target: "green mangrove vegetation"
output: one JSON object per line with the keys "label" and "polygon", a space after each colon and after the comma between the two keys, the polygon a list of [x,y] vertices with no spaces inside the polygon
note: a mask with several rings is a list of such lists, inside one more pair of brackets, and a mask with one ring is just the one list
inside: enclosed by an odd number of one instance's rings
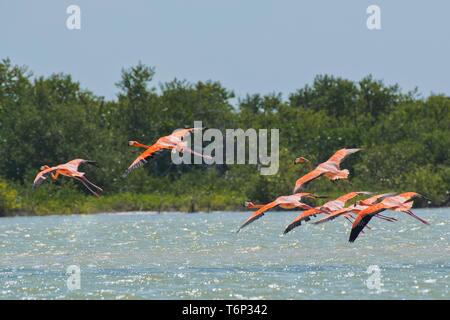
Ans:
{"label": "green mangrove vegetation", "polygon": [[[152,81],[156,70],[140,63],[123,71],[117,83],[117,98],[106,99],[84,88],[69,75],[34,76],[28,69],[4,59],[0,63],[0,215],[30,214],[43,215],[138,210],[177,210],[186,212],[241,209],[244,201],[267,202],[280,195],[291,193],[296,178],[307,172],[308,166],[293,165],[294,158],[301,155],[315,163],[326,160],[333,152],[342,147],[360,147],[364,150],[345,161],[344,167],[349,169],[351,184],[344,182],[332,183],[324,178],[311,183],[308,190],[331,197],[350,191],[417,191],[433,199],[432,203],[418,202],[419,206],[444,206],[450,204],[450,97],[437,94],[423,97],[417,91],[405,92],[397,85],[390,85],[368,76],[358,82],[327,75],[317,76],[311,83],[284,97],[280,94],[234,96],[232,91],[213,81],[191,83],[176,79],[158,86]],[[147,144],[153,143],[158,137],[169,134],[176,128],[192,127],[195,120],[201,120],[204,126],[224,130],[228,128],[280,129],[280,168],[277,175],[261,176],[256,165],[172,165],[169,154],[164,154],[122,179],[122,174],[137,155],[127,144],[127,140],[138,140]],[[42,164],[55,165],[76,158],[96,160],[100,167],[82,167],[89,178],[105,190],[101,198],[92,197],[77,183],[63,177],[54,183],[45,183],[36,190],[32,190],[32,182]]]}

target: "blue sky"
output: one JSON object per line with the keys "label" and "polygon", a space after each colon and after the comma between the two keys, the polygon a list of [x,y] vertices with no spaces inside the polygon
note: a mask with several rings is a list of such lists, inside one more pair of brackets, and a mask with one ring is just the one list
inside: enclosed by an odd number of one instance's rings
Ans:
{"label": "blue sky", "polygon": [[[404,90],[410,90],[417,86],[425,97],[432,92],[450,94],[450,1],[441,0],[423,1],[404,0],[384,1],[347,0],[343,1],[321,0],[310,1],[290,0],[196,0],[120,1],[92,0],[50,1],[0,0],[0,58],[9,57],[14,63],[28,66],[37,75],[47,75],[57,72],[69,73],[87,89],[112,99],[118,91],[114,84],[119,80],[121,69],[141,61],[156,68],[155,85],[176,78],[193,82],[208,79],[219,81],[240,96],[250,93],[282,92],[284,96],[312,81],[315,75],[325,73],[357,80],[369,74],[390,84],[398,82]],[[373,3],[381,7],[382,30],[371,31],[366,28],[366,8]],[[66,9],[71,3],[81,7],[81,30],[67,30],[66,25]]]}

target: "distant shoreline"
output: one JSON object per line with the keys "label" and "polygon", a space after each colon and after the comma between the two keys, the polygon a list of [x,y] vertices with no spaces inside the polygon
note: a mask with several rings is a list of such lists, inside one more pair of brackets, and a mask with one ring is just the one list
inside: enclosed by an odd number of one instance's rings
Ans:
{"label": "distant shoreline", "polygon": [[[209,211],[204,210],[192,211],[168,210],[157,211],[153,210],[133,210],[103,211],[83,212],[61,213],[55,213],[41,214],[31,213],[24,211],[20,211],[10,212],[7,214],[0,215],[0,218],[23,217],[44,217],[57,216],[86,215],[96,215],[100,214],[119,215],[156,215],[173,213],[180,214],[213,214],[226,212],[230,213],[253,212],[254,210],[247,209],[243,206],[233,208],[218,210],[213,209]],[[437,209],[446,209],[450,208],[450,206],[435,206],[431,207],[420,207],[414,208],[414,210]],[[295,210],[286,210],[277,208],[272,210],[274,212],[298,212]]]}

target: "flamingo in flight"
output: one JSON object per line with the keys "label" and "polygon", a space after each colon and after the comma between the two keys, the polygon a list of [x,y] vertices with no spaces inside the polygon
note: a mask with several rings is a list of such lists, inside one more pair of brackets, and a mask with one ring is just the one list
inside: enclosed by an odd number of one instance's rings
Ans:
{"label": "flamingo in flight", "polygon": [[267,204],[263,205],[255,205],[251,202],[247,202],[247,207],[254,208],[260,208],[252,214],[240,227],[237,231],[238,232],[243,228],[258,219],[262,217],[266,211],[277,206],[278,206],[284,209],[291,209],[298,208],[306,210],[313,208],[306,204],[301,202],[302,198],[317,198],[319,197],[310,193],[296,193],[296,194],[285,196],[281,196],[277,198],[273,201]]}
{"label": "flamingo in flight", "polygon": [[[41,166],[40,171],[35,178],[33,184],[33,188],[35,188],[42,184],[49,177],[54,181],[56,181],[59,175],[67,176],[81,182],[91,193],[98,197],[99,196],[98,191],[103,192],[103,189],[91,182],[85,177],[85,173],[78,171],[78,167],[82,164],[90,164],[94,165],[97,163],[95,161],[80,159],[75,159],[63,164],[61,164],[53,167],[49,167],[48,165]],[[97,191],[95,191],[91,188],[95,188]]]}
{"label": "flamingo in flight", "polygon": [[349,239],[349,242],[354,242],[358,236],[364,228],[368,224],[372,217],[381,212],[389,209],[395,211],[399,212],[403,212],[413,217],[423,223],[428,225],[429,223],[416,215],[410,210],[412,207],[414,199],[424,196],[414,192],[407,192],[396,196],[388,197],[378,203],[368,207],[360,211],[357,216],[353,223]]}
{"label": "flamingo in flight", "polygon": [[[348,156],[361,150],[360,148],[348,149],[343,148],[339,150],[325,162],[319,164],[316,168],[305,175],[301,177],[296,181],[293,193],[295,193],[304,187],[308,183],[318,178],[323,175],[332,181],[340,179],[347,179],[349,172],[347,169],[340,170],[340,166],[341,162]],[[302,157],[299,157],[293,162],[298,163],[303,163],[308,160]]]}
{"label": "flamingo in flight", "polygon": [[288,225],[284,231],[284,235],[289,232],[298,226],[300,226],[302,221],[309,221],[311,216],[316,216],[316,214],[324,213],[329,214],[335,211],[341,210],[345,206],[346,202],[350,200],[359,195],[366,194],[372,194],[369,192],[351,192],[337,198],[337,199],[327,202],[321,206],[320,206],[304,211],[299,215]]}
{"label": "flamingo in flight", "polygon": [[[325,222],[333,220],[338,217],[342,215],[343,216],[352,223],[354,222],[350,220],[355,218],[350,213],[357,213],[366,208],[381,201],[385,198],[395,195],[394,193],[385,193],[383,194],[375,195],[369,198],[359,201],[355,204],[341,209],[333,212],[321,219],[317,221],[313,222],[313,224],[321,224]],[[384,216],[380,214],[376,214],[375,216],[384,220],[390,221],[392,222],[397,220],[397,219],[389,217]]]}
{"label": "flamingo in flight", "polygon": [[187,141],[184,140],[190,133],[199,130],[203,130],[203,128],[189,128],[177,130],[171,134],[166,136],[160,137],[153,145],[149,146],[143,144],[137,141],[129,141],[127,145],[132,146],[147,149],[137,157],[125,172],[123,175],[125,177],[133,170],[140,167],[149,161],[146,160],[165,150],[172,150],[172,152],[186,152],[205,158],[212,158],[198,153],[194,151],[187,146]]}

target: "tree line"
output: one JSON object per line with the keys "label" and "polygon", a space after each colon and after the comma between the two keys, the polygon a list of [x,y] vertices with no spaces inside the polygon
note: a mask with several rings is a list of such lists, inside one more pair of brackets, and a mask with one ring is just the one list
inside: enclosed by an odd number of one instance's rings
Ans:
{"label": "tree line", "polygon": [[[35,214],[131,210],[229,210],[241,207],[244,200],[267,202],[282,194],[290,194],[295,180],[309,168],[293,164],[293,159],[301,154],[315,163],[324,161],[335,151],[343,147],[362,147],[363,151],[345,161],[345,167],[350,169],[351,184],[330,182],[323,178],[311,184],[309,190],[332,197],[348,191],[417,191],[432,199],[433,203],[421,202],[421,206],[444,206],[450,203],[450,97],[438,94],[422,97],[417,90],[404,93],[398,85],[389,85],[370,76],[354,81],[328,75],[319,75],[312,82],[285,97],[276,93],[264,95],[254,94],[236,98],[233,92],[214,81],[200,81],[193,83],[176,79],[158,86],[153,83],[155,69],[141,63],[123,70],[117,85],[117,96],[113,99],[106,99],[82,87],[68,75],[59,73],[46,77],[33,75],[27,67],[15,65],[7,58],[0,63],[0,214],[28,213]],[[172,165],[169,154],[164,154],[123,179],[121,174],[136,156],[127,145],[127,140],[138,140],[148,144],[178,128],[192,127],[195,120],[201,120],[204,126],[224,130],[230,128],[280,129],[280,170],[276,176],[261,176],[255,165]],[[30,187],[41,164],[55,165],[75,158],[93,159],[99,163],[99,168],[83,168],[93,180],[104,188],[104,196],[99,199],[90,198],[81,187],[68,179],[60,179],[54,184],[48,183],[34,191]]]}

